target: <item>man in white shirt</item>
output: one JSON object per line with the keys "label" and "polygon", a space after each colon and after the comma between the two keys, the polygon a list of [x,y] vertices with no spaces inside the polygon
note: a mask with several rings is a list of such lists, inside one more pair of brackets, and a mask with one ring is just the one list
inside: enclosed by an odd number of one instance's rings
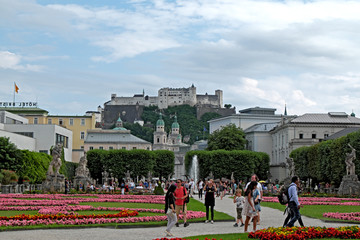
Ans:
{"label": "man in white shirt", "polygon": [[194,192],[195,184],[193,179],[191,179],[191,181],[189,183],[190,197],[193,197]]}

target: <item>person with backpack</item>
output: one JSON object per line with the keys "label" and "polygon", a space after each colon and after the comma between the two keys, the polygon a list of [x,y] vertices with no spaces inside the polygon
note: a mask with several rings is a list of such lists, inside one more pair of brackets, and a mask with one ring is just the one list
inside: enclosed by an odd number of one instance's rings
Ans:
{"label": "person with backpack", "polygon": [[[183,185],[183,181],[180,179],[178,179],[176,183],[178,185],[177,186],[174,192],[175,200],[175,207],[177,218],[178,221],[179,219],[180,211],[182,212],[184,219],[184,227],[186,227],[190,225],[188,224],[186,216],[187,212],[188,192],[184,186]],[[179,227],[179,222],[175,223],[176,227]]]}
{"label": "person with backpack", "polygon": [[211,210],[211,224],[213,224],[214,223],[213,218],[214,220],[214,215],[215,197],[215,192],[217,191],[216,186],[213,181],[214,180],[210,179],[204,189],[205,195],[206,216],[206,220],[205,223],[208,223],[209,221],[209,207]]}
{"label": "person with backpack", "polygon": [[298,190],[297,190],[300,184],[299,178],[297,176],[293,176],[292,178],[292,182],[289,187],[288,189],[288,193],[289,199],[288,208],[290,209],[292,218],[291,219],[286,225],[286,227],[293,227],[295,222],[301,218],[301,214],[300,214],[299,210],[301,206],[298,199]]}
{"label": "person with backpack", "polygon": [[[284,216],[286,212],[287,214],[287,216],[285,220],[284,219],[283,227],[285,227],[287,223],[288,223],[291,218],[292,220],[293,215],[291,209],[287,206],[284,212]],[[300,217],[298,220],[299,223],[301,227],[305,227],[304,226],[301,216]],[[301,191],[301,189],[299,186],[298,190]],[[288,194],[288,191],[286,191],[286,194]],[[288,195],[287,196],[288,198]]]}

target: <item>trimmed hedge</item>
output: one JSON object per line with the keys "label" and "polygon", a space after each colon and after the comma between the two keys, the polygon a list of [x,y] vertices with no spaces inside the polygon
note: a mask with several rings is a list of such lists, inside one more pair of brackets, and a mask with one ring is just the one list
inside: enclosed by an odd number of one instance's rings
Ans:
{"label": "trimmed hedge", "polygon": [[360,175],[360,162],[359,158],[360,150],[360,131],[351,133],[346,136],[333,140],[324,141],[310,147],[303,147],[296,149],[291,152],[290,157],[294,159],[296,174],[302,179],[312,178],[318,182],[328,182],[339,186],[344,175],[346,175],[346,166],[345,162],[346,154],[352,152],[348,144],[354,147],[357,151],[357,157],[354,162],[356,167],[356,174]]}
{"label": "trimmed hedge", "polygon": [[254,172],[258,175],[260,179],[267,179],[267,173],[269,170],[270,158],[266,153],[249,151],[247,150],[236,150],[232,151],[220,150],[216,150],[214,151],[190,151],[186,154],[185,158],[185,162],[186,172],[189,173],[192,164],[193,158],[196,154],[198,160],[199,166],[199,177],[203,179],[205,178],[212,172],[215,178],[220,178],[224,177],[230,179],[232,173],[234,173],[234,179],[242,179],[249,178]]}

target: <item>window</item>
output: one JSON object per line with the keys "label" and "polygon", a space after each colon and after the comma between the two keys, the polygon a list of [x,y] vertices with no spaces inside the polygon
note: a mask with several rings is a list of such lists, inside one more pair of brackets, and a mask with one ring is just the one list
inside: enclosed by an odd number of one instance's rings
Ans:
{"label": "window", "polygon": [[147,146],[147,150],[150,150],[149,146],[148,148]]}
{"label": "window", "polygon": [[324,138],[330,137],[329,136],[329,134],[324,134]]}
{"label": "window", "polygon": [[122,149],[126,149],[126,147],[122,147]]}
{"label": "window", "polygon": [[312,134],[312,139],[316,139],[316,134]]}
{"label": "window", "polygon": [[38,124],[38,118],[36,116],[34,119],[34,124]]}
{"label": "window", "polygon": [[68,137],[58,134],[56,134],[56,144],[62,144],[64,148],[68,148]]}
{"label": "window", "polygon": [[82,146],[79,148],[83,150],[84,148],[84,146]]}
{"label": "window", "polygon": [[34,137],[34,133],[32,132],[14,132],[14,133],[22,135],[33,138]]}
{"label": "window", "polygon": [[103,150],[103,146],[100,146],[99,149],[102,150]]}
{"label": "window", "polygon": [[82,118],[81,121],[81,125],[84,126],[85,124],[85,119]]}
{"label": "window", "polygon": [[133,147],[133,149],[138,149],[135,147]]}
{"label": "window", "polygon": [[85,137],[85,132],[81,132],[80,135],[80,139],[82,139],[82,141]]}
{"label": "window", "polygon": [[48,154],[48,150],[39,150],[40,153],[44,153]]}
{"label": "window", "polygon": [[157,143],[161,142],[160,141],[159,137],[158,139],[157,137]]}
{"label": "window", "polygon": [[90,145],[89,150],[93,150],[94,148],[95,147],[91,146]]}
{"label": "window", "polygon": [[48,124],[52,124],[52,119],[50,117],[48,120]]}
{"label": "window", "polygon": [[59,119],[59,125],[63,125],[63,119]]}
{"label": "window", "polygon": [[114,149],[111,145],[109,148],[109,150],[113,150]]}
{"label": "window", "polygon": [[74,119],[72,118],[69,119],[69,124],[70,126],[74,125]]}
{"label": "window", "polygon": [[301,132],[299,135],[299,139],[303,139],[303,134]]}

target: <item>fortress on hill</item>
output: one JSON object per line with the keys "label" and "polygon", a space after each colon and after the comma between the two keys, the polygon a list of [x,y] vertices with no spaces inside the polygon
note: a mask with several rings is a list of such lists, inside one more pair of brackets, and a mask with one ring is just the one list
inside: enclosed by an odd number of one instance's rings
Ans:
{"label": "fortress on hill", "polygon": [[119,97],[115,94],[111,94],[111,100],[104,103],[103,116],[105,127],[115,123],[116,119],[121,115],[121,119],[126,122],[134,123],[135,122],[141,121],[141,117],[144,107],[156,106],[160,109],[165,109],[172,106],[187,105],[196,106],[197,110],[197,118],[199,119],[204,113],[211,112],[215,112],[223,116],[227,116],[235,113],[235,108],[223,108],[223,90],[215,90],[215,95],[204,94],[202,95],[196,93],[196,88],[193,84],[190,88],[162,88],[158,90],[158,96],[151,96],[145,95],[144,90],[142,94],[136,94],[132,97]]}

